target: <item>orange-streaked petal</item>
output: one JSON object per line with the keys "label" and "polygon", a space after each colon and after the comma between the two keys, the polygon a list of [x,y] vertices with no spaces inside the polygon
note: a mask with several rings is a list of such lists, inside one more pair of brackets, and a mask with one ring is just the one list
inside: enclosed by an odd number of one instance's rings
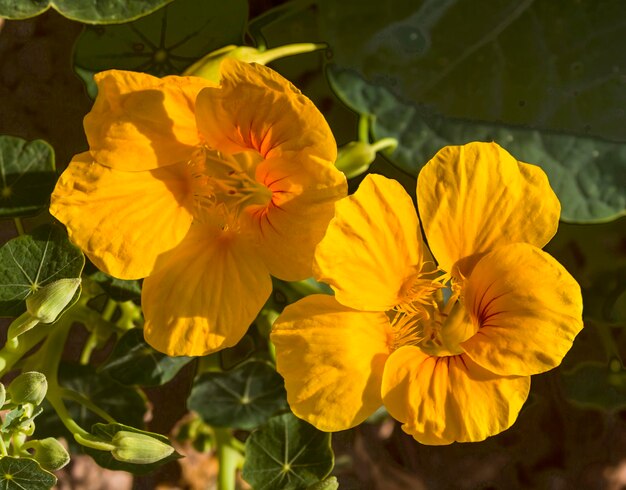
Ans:
{"label": "orange-streaked petal", "polygon": [[560,212],[560,203],[550,186],[546,175],[540,167],[520,162],[495,143],[481,143],[475,142],[460,146],[448,146],[439,151],[419,173],[417,189],[419,212],[430,249],[443,270],[452,272],[452,265],[463,259],[459,264],[461,273],[467,276],[480,255],[488,252],[499,246],[517,242],[526,242],[542,248],[554,236],[557,229]]}
{"label": "orange-streaked petal", "polygon": [[248,208],[248,225],[254,236],[259,248],[259,253],[273,276],[289,281],[301,280],[311,276],[314,250],[316,246],[321,240],[334,213],[335,202],[347,194],[347,185],[345,176],[333,166],[311,161],[292,162],[281,159],[268,159],[260,164],[256,172],[257,180],[267,186],[273,193],[272,199],[267,207]]}
{"label": "orange-streaked petal", "polygon": [[188,234],[179,246],[160,257],[157,263],[157,271],[143,282],[142,303],[145,319],[144,331],[147,342],[158,350],[172,356],[184,355],[193,356],[205,355],[234,345],[241,339],[271,293],[272,285],[268,271],[256,255],[252,246],[239,235],[229,231],[223,232],[213,224],[200,224],[194,223]]}
{"label": "orange-streaked petal", "polygon": [[531,245],[520,243],[499,248],[485,256],[478,262],[464,288],[466,306],[480,327],[475,335],[461,344],[467,355],[480,365],[496,373],[504,375],[530,375],[546,371],[559,365],[562,359],[571,347],[574,338],[583,327],[581,290],[574,278],[550,255]]}
{"label": "orange-streaked petal", "polygon": [[66,225],[71,240],[84,251],[95,265],[112,276],[125,279],[136,279],[148,276],[152,272],[157,256],[173,248],[181,242],[189,229],[192,219],[190,211],[188,175],[185,164],[141,172],[128,172],[116,170],[95,163],[89,153],[85,152],[75,156],[57,183],[51,199],[50,213]]}
{"label": "orange-streaked petal", "polygon": [[332,164],[336,158],[336,144],[330,128],[322,115],[312,102],[288,81],[272,70],[264,66],[242,62],[228,58],[221,62],[221,87],[201,90],[196,102],[197,125],[208,147],[227,153],[235,153],[255,148],[264,158],[284,158],[298,165],[304,160],[311,159]]}
{"label": "orange-streaked petal", "polygon": [[389,358],[385,366],[382,387],[383,402],[391,415],[402,423],[402,429],[423,444],[442,445],[454,442],[469,442],[480,441],[505,430],[513,424],[528,395],[530,387],[530,377],[503,377],[485,370],[465,355],[442,357],[427,356],[416,346],[405,346],[394,352]]}
{"label": "orange-streaked petal", "polygon": [[110,70],[98,74],[94,77],[98,85],[98,95],[92,109],[84,119],[85,130],[92,154],[99,163],[120,170],[136,171],[152,169],[188,160],[199,141],[194,111],[196,95],[204,88],[215,85],[208,81],[197,77],[186,77],[170,76],[160,79],[147,74],[126,71]]}
{"label": "orange-streaked petal", "polygon": [[325,431],[337,431],[356,426],[363,421],[381,405],[380,387],[384,364],[390,352],[391,332],[388,319],[384,313],[356,311],[341,305],[330,295],[314,295],[305,298],[287,307],[274,324],[271,339],[276,348],[277,371],[284,377],[289,404],[294,414]]}
{"label": "orange-streaked petal", "polygon": [[317,280],[330,284],[336,294],[337,301],[352,308],[367,311],[386,311],[401,303],[403,299],[404,286],[414,278],[421,269],[423,254],[417,215],[410,197],[399,183],[379,175],[368,174],[356,192],[336,204],[335,217],[331,220],[326,233],[315,252],[314,274]]}

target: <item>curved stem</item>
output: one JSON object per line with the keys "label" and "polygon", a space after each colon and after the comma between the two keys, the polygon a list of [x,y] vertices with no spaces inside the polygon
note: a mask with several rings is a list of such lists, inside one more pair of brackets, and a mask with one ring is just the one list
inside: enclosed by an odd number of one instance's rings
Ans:
{"label": "curved stem", "polygon": [[372,144],[371,147],[376,153],[384,149],[389,148],[396,148],[398,145],[398,141],[394,138],[388,137],[380,140]]}
{"label": "curved stem", "polygon": [[20,236],[24,235],[25,232],[21,218],[17,217],[15,217],[14,220],[15,227],[18,234]]}
{"label": "curved stem", "polygon": [[214,432],[218,462],[219,466],[218,471],[218,490],[235,490],[236,486],[236,471],[242,460],[242,455],[235,446],[232,434],[229,429],[215,428]]}
{"label": "curved stem", "polygon": [[62,387],[59,387],[59,393],[61,398],[71,400],[81,404],[83,406],[109,423],[117,423],[117,421],[99,407],[92,402],[89,398],[80,393],[70,389]]}

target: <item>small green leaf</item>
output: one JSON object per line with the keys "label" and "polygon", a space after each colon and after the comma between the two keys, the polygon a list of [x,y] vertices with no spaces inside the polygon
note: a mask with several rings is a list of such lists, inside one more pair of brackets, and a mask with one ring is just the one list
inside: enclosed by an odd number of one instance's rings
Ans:
{"label": "small green leaf", "polygon": [[[4,264],[0,272],[0,316],[17,316],[25,311],[25,298],[41,287],[62,278],[79,278],[84,265],[84,257],[81,251],[71,244],[64,230],[57,226],[46,225],[38,228],[31,233],[11,240],[0,248],[0,263]],[[80,291],[76,291],[75,300],[80,295]],[[72,300],[67,306],[71,306]]]}
{"label": "small green leaf", "polygon": [[331,435],[320,431],[289,413],[271,418],[264,426],[251,434],[246,441],[246,458],[243,468],[243,477],[252,487],[267,490],[295,490],[304,489],[327,477],[334,465],[334,457],[331,447]]}
{"label": "small green leaf", "polygon": [[49,490],[56,484],[57,480],[54,475],[42,469],[38,463],[32,459],[28,458],[16,458],[5,456],[0,459],[0,488],[3,490]]}
{"label": "small green leaf", "polygon": [[110,356],[99,370],[100,373],[107,374],[116,381],[125,385],[158,386],[168,382],[186,365],[194,359],[190,357],[170,357],[155,350],[146,343],[143,336],[143,331],[139,329],[132,329],[124,334],[116,344]]}
{"label": "small green leaf", "polygon": [[[137,475],[142,475],[147,474],[153,471],[157,468],[171,461],[178,459],[182,456],[175,451],[159,461],[153,463],[143,464],[122,462],[115,459],[110,452],[97,450],[89,448],[84,449],[101,467],[113,470],[127,471]],[[169,439],[163,435],[141,430],[121,424],[113,423],[105,424],[99,423],[92,426],[91,430],[91,434],[107,442],[112,442],[115,435],[119,432],[130,432],[153,438],[166,445],[170,445]]]}
{"label": "small green leaf", "polygon": [[54,153],[52,147],[42,140],[36,140],[28,142],[20,138],[9,136],[0,136],[0,218],[23,216],[35,214],[41,211],[46,207],[57,178],[55,170]]}
{"label": "small green leaf", "polygon": [[147,72],[159,76],[180,73],[199,58],[216,49],[230,43],[241,44],[247,18],[247,3],[243,0],[234,0],[227,2],[216,0],[178,0],[163,9],[135,22],[115,26],[87,28],[77,41],[74,60],[76,68],[92,73],[111,68]]}
{"label": "small green leaf", "polygon": [[286,408],[286,396],[282,377],[269,365],[263,362],[251,361],[240,365],[231,371],[223,372],[206,372],[197,377],[193,385],[187,404],[188,408],[197,412],[206,424],[217,427],[229,427],[249,430],[258,427],[279,410]]}
{"label": "small green leaf", "polygon": [[307,490],[336,490],[340,487],[337,479],[335,476],[331,476],[331,477],[307,487]]}
{"label": "small green leaf", "polygon": [[21,419],[25,413],[25,409],[22,407],[18,407],[11,410],[5,414],[4,419],[0,428],[0,432],[10,432],[15,429],[21,425]]}
{"label": "small green leaf", "polygon": [[570,401],[582,407],[603,410],[621,410],[626,408],[626,371],[616,358],[609,366],[605,363],[592,361],[581,363],[572,370],[562,373],[562,377],[566,396]]}
{"label": "small green leaf", "polygon": [[141,296],[141,287],[138,280],[124,280],[112,277],[101,271],[99,271],[89,276],[89,278],[98,283],[102,288],[113,300],[122,302],[130,300],[140,300]]}
{"label": "small green leaf", "polygon": [[40,14],[51,8],[55,9],[62,15],[70,19],[86,23],[101,24],[127,22],[148,14],[158,9],[173,0],[127,0],[122,2],[118,0],[0,0],[0,17],[5,17],[11,19],[22,19],[32,17]]}
{"label": "small green leaf", "polygon": [[386,154],[387,158],[407,173],[416,176],[421,168],[438,150],[447,145],[461,145],[473,141],[496,141],[519,160],[541,166],[549,177],[550,182],[562,205],[561,219],[571,222],[586,223],[612,220],[626,213],[626,147],[626,143],[619,143],[571,134],[543,132],[535,130],[453,119],[426,112],[415,105],[399,99],[384,87],[367,82],[352,71],[330,69],[328,73],[330,81],[339,98],[351,108],[361,114],[370,114],[376,117],[371,130],[375,139],[390,137],[396,138],[399,144],[394,152]]}

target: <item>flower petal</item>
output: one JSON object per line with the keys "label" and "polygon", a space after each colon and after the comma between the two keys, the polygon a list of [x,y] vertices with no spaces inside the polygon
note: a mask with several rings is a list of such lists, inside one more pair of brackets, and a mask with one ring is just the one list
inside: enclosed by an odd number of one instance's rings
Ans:
{"label": "flower petal", "polygon": [[336,294],[337,301],[346,306],[365,311],[387,311],[402,301],[403,286],[419,271],[422,265],[423,247],[419,234],[419,222],[411,199],[399,183],[379,175],[368,174],[355,193],[336,204],[335,216],[329,225],[326,233],[316,250],[313,270],[316,278],[331,285]]}
{"label": "flower petal", "polygon": [[145,319],[144,332],[147,342],[156,349],[169,355],[201,356],[234,345],[241,339],[271,293],[272,285],[268,271],[256,255],[253,248],[241,236],[229,231],[224,232],[214,225],[194,223],[188,234],[179,246],[160,257],[157,263],[157,271],[143,282],[142,303]]}
{"label": "flower petal", "polygon": [[311,295],[287,307],[275,323],[270,337],[276,348],[277,371],[285,378],[288,401],[293,413],[324,431],[337,431],[356,426],[363,421],[381,405],[380,388],[384,364],[389,354],[389,346],[392,333],[386,315],[378,312],[359,312],[342,306],[330,295]]}
{"label": "flower petal", "polygon": [[530,387],[530,377],[503,377],[492,373],[480,367],[465,355],[442,357],[427,356],[416,346],[405,346],[394,352],[389,358],[385,366],[382,387],[383,402],[391,415],[404,424],[401,428],[422,444],[437,445],[449,444],[453,442],[469,442],[480,441],[505,430],[513,424],[528,395]]}
{"label": "flower petal", "polygon": [[336,143],[327,122],[313,103],[288,81],[272,70],[261,65],[246,63],[226,58],[221,64],[221,86],[217,88],[207,88],[199,93],[196,103],[196,113],[198,127],[207,145],[214,149],[230,154],[253,149],[257,150],[264,158],[284,158],[298,164],[305,158],[333,164],[336,158]]}
{"label": "flower petal", "polygon": [[302,280],[312,275],[313,254],[316,246],[321,240],[334,213],[335,202],[347,194],[347,185],[345,176],[333,166],[311,161],[292,162],[282,159],[274,158],[263,161],[257,168],[257,180],[267,186],[273,193],[272,199],[268,206],[249,210],[249,229],[253,232],[259,248],[259,253],[273,276],[289,281]]}
{"label": "flower petal", "polygon": [[214,84],[202,78],[170,76],[161,79],[142,73],[114,70],[98,73],[94,78],[98,85],[98,95],[91,111],[84,119],[85,130],[92,154],[99,163],[120,170],[136,171],[152,169],[188,160],[199,140],[194,111],[195,99],[200,90]]}
{"label": "flower petal", "polygon": [[499,248],[485,256],[478,262],[464,288],[466,306],[480,326],[477,334],[461,344],[468,356],[485,368],[503,375],[530,375],[546,371],[558,365],[571,347],[574,338],[582,328],[582,300],[580,287],[572,276],[550,255],[531,245],[520,243]]}
{"label": "flower petal", "polygon": [[542,248],[554,236],[557,229],[560,212],[560,203],[550,186],[546,175],[541,168],[518,161],[497,144],[473,142],[463,146],[448,146],[439,151],[420,172],[417,185],[418,207],[430,249],[443,270],[451,272],[453,264],[462,259],[466,259],[465,263],[460,263],[461,273],[468,276],[478,257],[470,258],[476,254],[484,254],[499,246],[517,242],[526,242]]}
{"label": "flower petal", "polygon": [[51,199],[50,213],[66,225],[71,240],[89,256],[96,266],[115,277],[126,279],[136,279],[148,276],[152,271],[157,257],[162,253],[175,247],[186,235],[192,220],[188,199],[188,180],[185,165],[181,165],[141,172],[126,172],[113,169],[95,163],[89,153],[85,152],[75,156],[57,183]]}

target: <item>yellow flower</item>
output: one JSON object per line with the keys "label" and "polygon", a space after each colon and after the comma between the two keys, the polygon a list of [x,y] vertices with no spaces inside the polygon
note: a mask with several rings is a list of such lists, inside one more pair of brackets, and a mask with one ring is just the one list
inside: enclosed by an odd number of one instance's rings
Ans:
{"label": "yellow flower", "polygon": [[67,226],[70,237],[99,268],[120,279],[144,279],[142,297],[146,340],[157,349],[171,355],[203,355],[238,343],[271,292],[270,274],[285,280],[299,280],[310,276],[314,249],[333,215],[334,201],[346,195],[346,179],[334,166],[336,144],[327,123],[313,104],[286,80],[268,68],[226,59],[222,64],[220,85],[195,77],[167,77],[160,79],[141,73],[110,71],[96,75],[99,94],[84,123],[90,151],[76,155],[58,182],[52,197],[50,212]]}
{"label": "yellow flower", "polygon": [[340,201],[325,236],[316,249],[315,276],[331,285],[336,296],[313,295],[287,307],[275,323],[271,338],[276,347],[277,369],[285,379],[289,404],[296,415],[327,431],[344,430],[360,423],[382,404],[407,432],[424,444],[447,444],[457,441],[478,441],[507,429],[515,420],[530,390],[530,376],[557,367],[582,327],[582,301],[579,285],[556,260],[541,250],[557,230],[560,205],[540,167],[519,162],[496,144],[472,143],[464,146],[443,148],[421,171],[417,184],[418,205],[428,244],[440,268],[436,269],[421,238],[420,224],[411,199],[398,183],[378,175],[367,175],[355,194]]}

